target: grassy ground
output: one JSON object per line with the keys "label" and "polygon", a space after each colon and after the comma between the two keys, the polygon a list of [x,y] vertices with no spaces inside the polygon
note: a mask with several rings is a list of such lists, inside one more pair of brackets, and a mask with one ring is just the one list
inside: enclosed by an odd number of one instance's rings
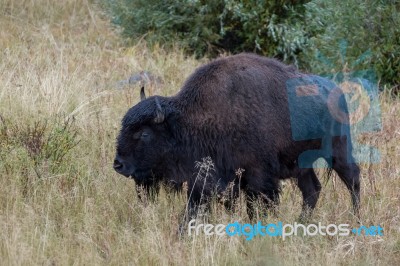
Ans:
{"label": "grassy ground", "polygon": [[[160,48],[149,51],[143,44],[126,49],[97,6],[89,0],[50,1],[46,0],[24,1],[0,0],[0,259],[2,265],[31,265],[176,264],[308,264],[358,264],[387,265],[400,263],[400,149],[399,144],[400,100],[381,94],[383,132],[363,136],[362,142],[381,148],[382,160],[378,165],[362,165],[362,223],[368,225],[381,225],[384,229],[384,237],[347,236],[343,237],[293,237],[284,241],[279,238],[255,238],[250,242],[238,237],[207,237],[203,235],[179,239],[176,234],[180,213],[185,203],[185,196],[162,193],[157,204],[138,203],[133,182],[116,174],[111,167],[116,137],[122,116],[139,98],[138,88],[117,89],[116,83],[141,70],[147,70],[163,78],[164,86],[152,92],[169,96],[177,91],[184,80],[201,62],[185,57],[179,50],[167,52]],[[352,217],[348,192],[337,178],[333,178],[325,184],[313,220],[325,223],[348,223],[355,226],[356,220]],[[301,204],[300,192],[290,183],[286,183],[277,217],[270,217],[270,222],[294,223],[299,213]],[[213,223],[247,222],[247,217],[243,207],[234,215],[227,214],[221,206],[215,206],[210,218]]]}

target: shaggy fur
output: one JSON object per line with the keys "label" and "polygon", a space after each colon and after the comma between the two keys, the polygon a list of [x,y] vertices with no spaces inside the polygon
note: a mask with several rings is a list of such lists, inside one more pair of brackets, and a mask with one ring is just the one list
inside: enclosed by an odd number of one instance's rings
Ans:
{"label": "shaggy fur", "polygon": [[[214,192],[221,194],[229,185],[233,183],[233,200],[237,195],[239,187],[245,190],[249,204],[248,213],[252,218],[251,202],[260,196],[270,207],[279,202],[279,179],[292,177],[296,178],[304,199],[302,216],[309,215],[317,201],[321,186],[312,168],[299,168],[297,159],[304,151],[321,150],[320,156],[332,162],[331,166],[345,183],[352,194],[354,207],[358,212],[359,196],[359,168],[351,158],[351,145],[346,136],[350,136],[348,126],[336,122],[327,111],[327,101],[330,90],[320,85],[320,96],[314,97],[310,105],[301,104],[296,112],[301,120],[291,121],[288,98],[287,81],[291,79],[308,76],[299,72],[294,68],[283,64],[276,60],[249,54],[240,54],[215,60],[199,68],[187,80],[177,95],[170,97],[155,96],[143,100],[129,110],[122,121],[122,128],[118,138],[116,158],[114,164],[116,171],[124,175],[133,177],[136,183],[149,187],[157,187],[160,181],[178,188],[183,182],[188,181],[188,196],[189,216],[195,216],[199,205],[207,201]],[[292,127],[300,128],[308,134],[307,130],[317,128],[318,134],[331,141],[332,148],[325,149],[321,139],[295,141],[292,135]],[[195,163],[209,156],[215,165],[212,174],[201,180],[196,179]],[[239,168],[244,169],[240,182],[234,172]],[[313,121],[307,118],[316,113],[321,113],[320,119]],[[309,76],[317,83],[324,79],[314,76]],[[337,126],[342,133],[337,135]]]}

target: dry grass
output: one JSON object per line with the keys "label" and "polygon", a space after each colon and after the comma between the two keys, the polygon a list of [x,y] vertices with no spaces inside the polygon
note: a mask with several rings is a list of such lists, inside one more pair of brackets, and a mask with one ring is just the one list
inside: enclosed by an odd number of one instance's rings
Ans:
{"label": "dry grass", "polygon": [[[177,91],[184,80],[201,62],[184,56],[179,50],[167,52],[160,48],[149,51],[143,44],[127,49],[123,48],[117,35],[94,3],[84,0],[51,1],[47,0],[24,1],[0,0],[0,251],[1,265],[34,265],[170,264],[329,264],[358,264],[387,265],[400,263],[400,155],[399,139],[400,135],[400,101],[385,94],[381,94],[383,126],[383,132],[363,136],[363,141],[380,148],[383,162],[375,165],[362,165],[362,222],[367,225],[380,225],[384,227],[385,237],[293,237],[285,241],[275,238],[257,238],[248,242],[241,238],[199,236],[194,238],[178,239],[176,233],[180,213],[185,203],[184,195],[169,196],[163,192],[158,203],[143,205],[137,201],[133,182],[117,175],[112,169],[115,139],[121,118],[128,108],[138,101],[139,95],[137,88],[116,89],[116,83],[135,72],[147,70],[163,78],[164,88],[154,92],[169,95]],[[325,185],[313,219],[325,223],[356,223],[350,209],[350,197],[342,184],[334,178]],[[289,183],[285,187],[278,215],[270,220],[291,223],[298,217],[301,203],[300,192]],[[243,208],[232,216],[216,205],[209,219],[217,224],[248,220]],[[74,119],[74,128],[64,130],[59,117]],[[43,140],[57,139],[62,146],[43,145]],[[74,135],[77,131],[77,146],[71,149],[67,144]],[[61,151],[66,151],[63,160],[55,163],[53,159]]]}

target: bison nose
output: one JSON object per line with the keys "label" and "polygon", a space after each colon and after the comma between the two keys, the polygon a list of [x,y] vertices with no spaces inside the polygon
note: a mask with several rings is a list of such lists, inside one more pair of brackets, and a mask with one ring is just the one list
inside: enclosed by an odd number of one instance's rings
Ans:
{"label": "bison nose", "polygon": [[116,159],[115,159],[113,164],[113,168],[117,171],[121,170],[123,168],[123,164],[119,161]]}

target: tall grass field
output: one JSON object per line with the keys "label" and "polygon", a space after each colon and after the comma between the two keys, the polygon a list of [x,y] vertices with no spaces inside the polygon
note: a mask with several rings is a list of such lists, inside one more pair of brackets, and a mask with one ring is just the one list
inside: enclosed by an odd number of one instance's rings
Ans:
{"label": "tall grass field", "polygon": [[[85,0],[52,1],[48,0],[0,0],[0,265],[238,265],[400,265],[400,98],[390,94],[390,88],[380,93],[383,131],[359,134],[357,141],[378,148],[381,154],[381,162],[374,164],[361,164],[361,225],[379,225],[383,228],[384,236],[294,236],[286,238],[257,236],[249,242],[242,237],[196,235],[179,237],[177,231],[186,199],[186,194],[170,194],[162,190],[157,202],[138,201],[134,182],[117,174],[112,167],[115,150],[115,143],[122,117],[128,109],[139,101],[139,88],[135,86],[118,87],[118,82],[144,69],[163,79],[161,86],[148,87],[148,94],[172,95],[177,92],[187,77],[200,65],[206,62],[186,55],[178,49],[165,51],[162,47],[148,48],[144,43],[128,48],[95,1]],[[349,192],[335,174],[327,181],[322,170],[319,176],[323,187],[312,221],[324,224],[341,224],[360,225],[352,212]],[[292,181],[284,182],[281,203],[276,214],[268,217],[264,222],[294,223],[300,214],[302,199],[300,192]],[[228,213],[220,204],[215,203],[209,215],[209,222],[226,224],[236,221],[249,223],[244,204],[240,205],[236,213]]]}

